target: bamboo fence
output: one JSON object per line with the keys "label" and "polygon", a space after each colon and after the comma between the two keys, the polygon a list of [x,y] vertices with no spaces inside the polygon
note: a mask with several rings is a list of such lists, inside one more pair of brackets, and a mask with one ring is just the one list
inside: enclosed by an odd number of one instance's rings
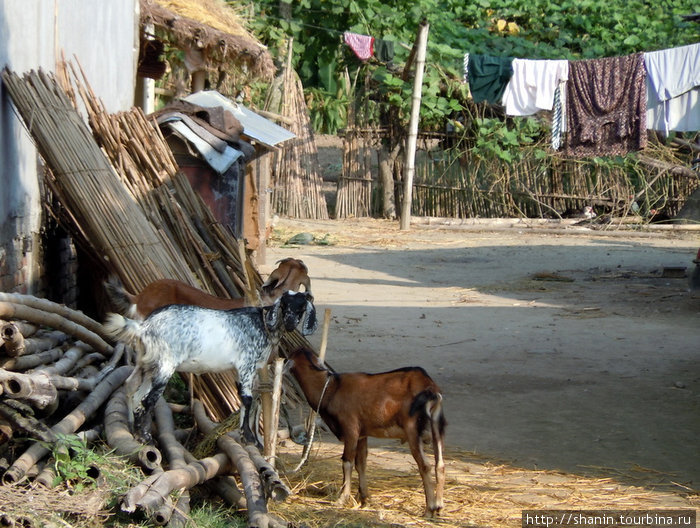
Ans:
{"label": "bamboo fence", "polygon": [[275,153],[275,160],[273,164],[271,205],[274,212],[291,218],[328,219],[328,211],[326,201],[322,191],[322,181],[317,149],[300,78],[290,65],[291,55],[283,72],[275,80],[270,89],[265,109],[287,118],[288,129],[297,136],[288,140],[280,150]]}
{"label": "bamboo fence", "polygon": [[[22,78],[6,69],[3,73],[3,81],[48,167],[46,183],[57,200],[47,203],[49,210],[87,253],[109,273],[116,273],[130,291],[138,291],[154,280],[161,278],[178,279],[220,296],[229,297],[247,296],[254,302],[262,280],[244,247],[227,228],[219,224],[179,170],[159,128],[138,109],[110,115],[92,92],[84,77],[82,83],[72,66],[74,84],[88,114],[91,132],[78,113],[76,95],[71,86],[66,68],[59,74],[61,81],[40,71],[27,73]],[[213,419],[220,422],[238,408],[234,372],[228,372],[191,379],[195,395],[201,399]],[[293,347],[310,345],[297,331],[284,335],[280,348],[281,354]]]}
{"label": "bamboo fence", "polygon": [[[598,159],[572,159],[553,153],[542,159],[534,155],[534,149],[523,148],[519,159],[509,163],[495,159],[485,159],[472,153],[469,148],[443,148],[439,145],[431,147],[427,145],[429,136],[423,136],[423,147],[418,151],[412,198],[412,214],[416,216],[458,218],[494,218],[501,217],[556,218],[568,211],[580,211],[586,204],[615,217],[661,210],[670,218],[677,214],[687,198],[700,184],[700,176],[684,167],[684,162],[669,148],[653,141],[635,162],[631,157],[625,165],[607,163]],[[336,218],[372,216],[377,210],[375,187],[371,154],[377,147],[376,137],[380,132],[352,127],[345,131],[343,153],[343,173],[338,183]],[[401,204],[403,188],[396,185],[396,201]]]}
{"label": "bamboo fence", "polygon": [[373,156],[376,151],[376,144],[373,132],[351,126],[346,132],[343,139],[343,156],[342,173],[338,180],[335,214],[335,218],[370,217],[378,209],[373,201],[373,191],[377,187],[374,183],[372,175]]}

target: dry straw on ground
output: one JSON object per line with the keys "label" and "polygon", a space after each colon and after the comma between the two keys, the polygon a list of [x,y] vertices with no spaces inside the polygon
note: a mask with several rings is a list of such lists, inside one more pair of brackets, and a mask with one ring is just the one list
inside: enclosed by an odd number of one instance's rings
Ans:
{"label": "dry straw on ground", "polygon": [[[342,476],[340,457],[343,448],[338,442],[318,442],[308,463],[299,473],[287,476],[294,493],[285,503],[272,504],[273,511],[288,521],[313,527],[346,526],[382,527],[386,526],[425,527],[429,526],[511,528],[521,525],[521,512],[527,509],[624,510],[662,508],[698,508],[700,501],[698,493],[674,481],[673,477],[636,467],[623,471],[606,468],[581,468],[580,474],[518,468],[503,462],[483,458],[473,453],[450,450],[446,454],[445,508],[439,520],[428,520],[422,516],[425,505],[421,482],[415,464],[406,446],[370,447],[367,472],[372,499],[369,508],[339,507],[332,502],[338,497]],[[299,446],[288,445],[282,448],[280,463],[287,468],[295,467],[302,450]],[[358,492],[355,477],[353,492]]]}

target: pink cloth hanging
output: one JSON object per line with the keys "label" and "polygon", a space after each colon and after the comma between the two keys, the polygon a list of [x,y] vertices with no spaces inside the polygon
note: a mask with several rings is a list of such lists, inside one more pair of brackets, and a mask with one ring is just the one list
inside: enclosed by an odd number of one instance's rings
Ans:
{"label": "pink cloth hanging", "polygon": [[344,41],[353,51],[359,59],[366,60],[373,56],[373,51],[374,37],[366,35],[362,35],[345,31],[344,36]]}

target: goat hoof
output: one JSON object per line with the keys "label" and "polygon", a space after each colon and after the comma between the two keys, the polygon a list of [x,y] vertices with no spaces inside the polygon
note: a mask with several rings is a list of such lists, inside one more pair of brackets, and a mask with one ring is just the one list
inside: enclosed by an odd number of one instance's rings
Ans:
{"label": "goat hoof", "polygon": [[146,432],[145,433],[141,433],[136,436],[136,439],[141,443],[145,445],[152,445],[153,443],[153,439],[150,433]]}
{"label": "goat hoof", "polygon": [[[333,502],[333,505],[341,508],[346,507],[351,498],[352,497],[346,496],[341,496]],[[353,498],[353,502],[354,504],[354,500]]]}

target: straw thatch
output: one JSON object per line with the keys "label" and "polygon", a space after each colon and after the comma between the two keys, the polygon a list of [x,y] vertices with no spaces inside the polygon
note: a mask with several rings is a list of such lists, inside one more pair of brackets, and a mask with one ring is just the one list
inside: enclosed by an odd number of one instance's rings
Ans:
{"label": "straw thatch", "polygon": [[208,62],[217,64],[220,68],[227,69],[230,65],[245,69],[253,78],[270,79],[276,70],[273,61],[266,47],[259,42],[243,27],[239,14],[221,0],[140,0],[140,16],[142,29],[152,25],[159,37],[168,41],[171,46],[181,49],[195,48],[203,51]]}

